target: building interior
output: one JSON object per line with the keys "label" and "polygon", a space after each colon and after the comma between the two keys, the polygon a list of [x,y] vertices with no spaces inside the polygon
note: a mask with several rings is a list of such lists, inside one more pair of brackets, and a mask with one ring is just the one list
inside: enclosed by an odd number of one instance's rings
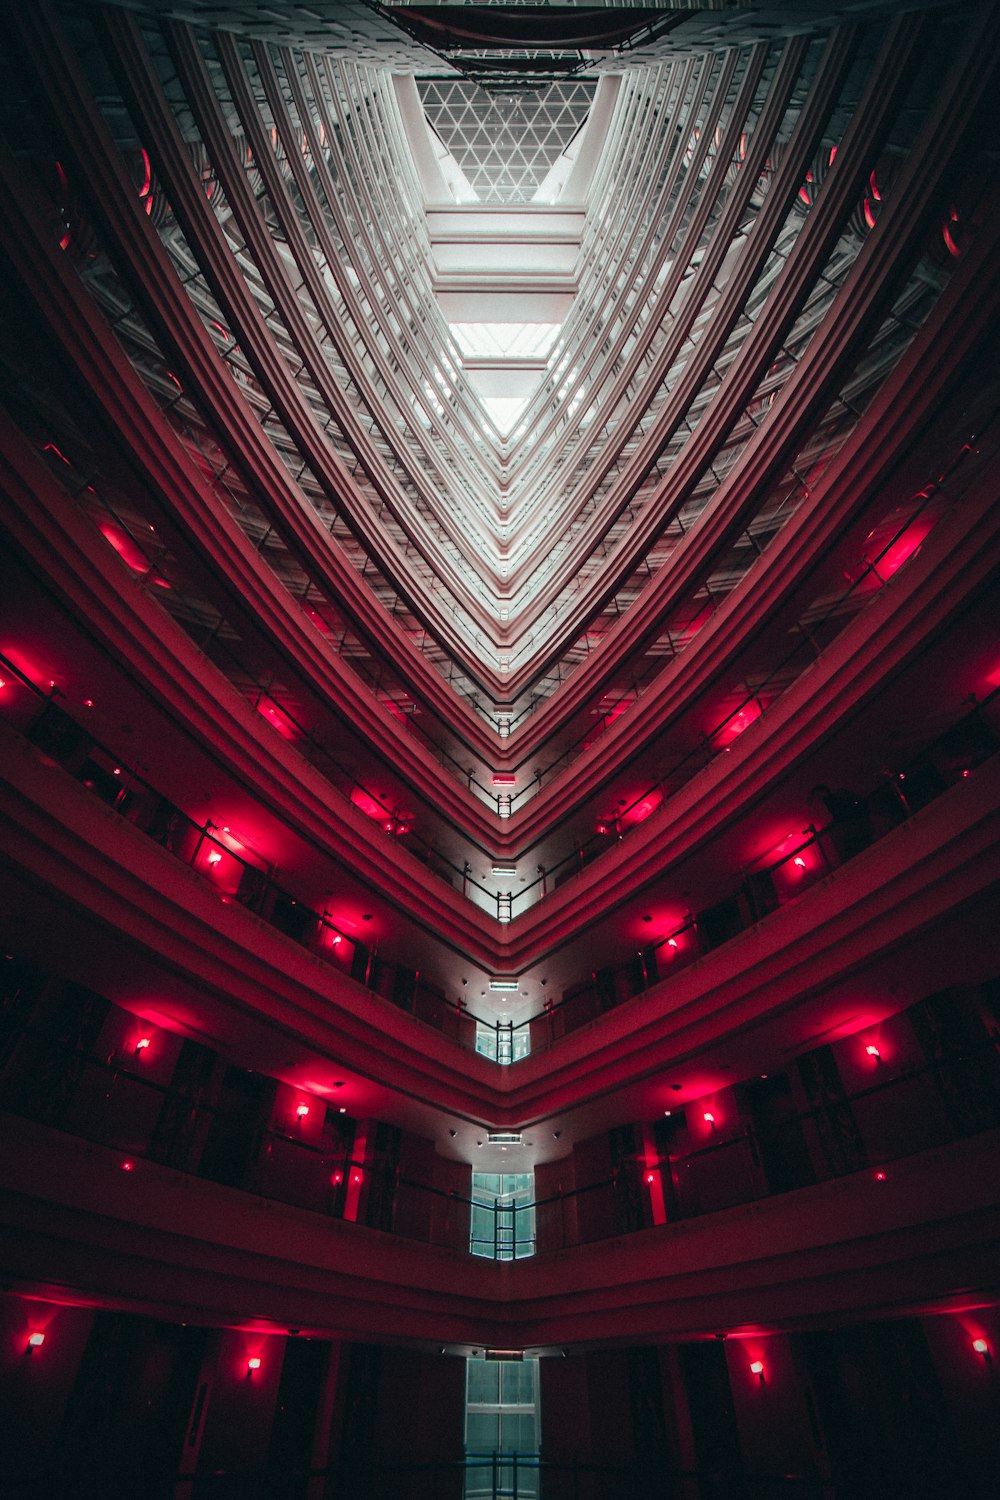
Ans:
{"label": "building interior", "polygon": [[1000,358],[1000,8],[993,4],[703,0],[681,6],[36,0],[5,9],[0,56],[0,1292],[0,1491],[7,1500],[498,1500],[869,1500],[1000,1495]]}

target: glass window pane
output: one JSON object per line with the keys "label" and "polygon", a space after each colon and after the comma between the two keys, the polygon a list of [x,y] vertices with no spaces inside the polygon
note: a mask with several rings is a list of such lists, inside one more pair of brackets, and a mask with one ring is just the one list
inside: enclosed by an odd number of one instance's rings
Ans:
{"label": "glass window pane", "polygon": [[467,1364],[467,1400],[470,1405],[486,1403],[496,1404],[499,1399],[499,1378],[501,1367],[497,1362],[480,1359],[468,1359]]}
{"label": "glass window pane", "polygon": [[469,1413],[467,1417],[466,1434],[466,1447],[468,1452],[489,1453],[499,1448],[500,1436],[500,1417],[494,1413]]}

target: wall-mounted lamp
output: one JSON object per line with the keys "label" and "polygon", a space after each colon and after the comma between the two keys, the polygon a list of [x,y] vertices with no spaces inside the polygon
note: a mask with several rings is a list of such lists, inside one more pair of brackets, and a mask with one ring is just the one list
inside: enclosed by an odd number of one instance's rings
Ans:
{"label": "wall-mounted lamp", "polygon": [[765,1379],[764,1366],[762,1361],[757,1360],[750,1363],[750,1369],[751,1373],[757,1376],[761,1384],[765,1383]]}
{"label": "wall-mounted lamp", "polygon": [[221,863],[222,855],[220,851],[213,849],[208,853],[207,862],[209,866],[214,867]]}
{"label": "wall-mounted lamp", "polygon": [[147,1036],[143,1036],[138,1039],[135,1046],[135,1050],[136,1054],[141,1054],[143,1051],[148,1050],[151,1044],[151,1039]]}
{"label": "wall-mounted lamp", "polygon": [[710,1110],[703,1113],[703,1121],[713,1129],[715,1125],[715,1116]]}
{"label": "wall-mounted lamp", "polygon": [[261,1359],[258,1357],[250,1357],[247,1361],[247,1380],[251,1379],[254,1371],[259,1370],[261,1366]]}
{"label": "wall-mounted lamp", "polygon": [[678,947],[678,941],[672,937],[667,940],[667,946],[673,950],[677,951]]}
{"label": "wall-mounted lamp", "polygon": [[986,1364],[992,1365],[992,1355],[987,1340],[981,1338],[977,1338],[973,1340],[972,1346],[974,1351],[981,1356]]}
{"label": "wall-mounted lamp", "polygon": [[301,1103],[297,1107],[296,1114],[300,1121],[309,1115],[309,1105]]}
{"label": "wall-mounted lamp", "polygon": [[26,1347],[26,1353],[30,1355],[36,1349],[41,1347],[45,1341],[45,1334],[41,1332],[33,1332],[28,1336]]}
{"label": "wall-mounted lamp", "polygon": [[793,859],[793,863],[794,867],[803,870],[806,868],[806,863],[803,857],[799,855]]}
{"label": "wall-mounted lamp", "polygon": [[868,1044],[865,1050],[867,1055],[877,1062],[881,1061],[881,1056],[879,1048],[873,1044]]}
{"label": "wall-mounted lamp", "polygon": [[652,1185],[655,1181],[655,1174],[652,1172],[648,1172],[646,1175],[646,1181],[647,1185]]}

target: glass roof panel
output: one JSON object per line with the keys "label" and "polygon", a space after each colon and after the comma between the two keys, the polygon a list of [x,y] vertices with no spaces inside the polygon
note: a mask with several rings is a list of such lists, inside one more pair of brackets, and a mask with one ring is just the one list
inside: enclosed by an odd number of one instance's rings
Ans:
{"label": "glass roof panel", "polygon": [[562,325],[558,323],[453,323],[448,325],[464,359],[546,359],[551,351]]}

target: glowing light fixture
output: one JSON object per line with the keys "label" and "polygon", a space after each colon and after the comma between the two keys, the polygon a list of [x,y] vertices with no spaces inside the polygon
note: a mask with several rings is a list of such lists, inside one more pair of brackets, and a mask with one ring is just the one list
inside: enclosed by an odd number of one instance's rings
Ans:
{"label": "glowing light fixture", "polygon": [[261,1359],[258,1357],[249,1357],[247,1363],[247,1376],[249,1379],[253,1372],[261,1368]]}
{"label": "glowing light fixture", "polygon": [[703,1116],[705,1123],[714,1128],[715,1124],[715,1118],[713,1113],[709,1111],[706,1111]]}
{"label": "glowing light fixture", "polygon": [[45,1334],[41,1332],[34,1332],[29,1335],[27,1342],[27,1349],[29,1353],[43,1345],[45,1341]]}
{"label": "glowing light fixture", "polygon": [[147,1036],[142,1036],[136,1043],[135,1050],[137,1054],[149,1049],[152,1040]]}
{"label": "glowing light fixture", "polygon": [[972,1346],[974,1351],[983,1357],[986,1362],[992,1362],[988,1341],[981,1337],[973,1340]]}
{"label": "glowing light fixture", "polygon": [[207,862],[210,866],[214,867],[221,863],[222,855],[219,851],[214,849],[207,855]]}
{"label": "glowing light fixture", "polygon": [[765,1379],[764,1372],[764,1366],[762,1361],[756,1360],[750,1364],[750,1370],[752,1374],[756,1375],[763,1385]]}
{"label": "glowing light fixture", "polygon": [[519,986],[519,979],[513,977],[509,978],[494,977],[489,979],[489,991],[496,993],[517,993]]}
{"label": "glowing light fixture", "polygon": [[880,1061],[881,1054],[879,1048],[873,1044],[868,1044],[865,1049],[868,1056],[873,1058],[876,1062]]}
{"label": "glowing light fixture", "polygon": [[309,1115],[309,1106],[303,1103],[298,1105],[296,1112],[297,1116],[300,1120]]}

